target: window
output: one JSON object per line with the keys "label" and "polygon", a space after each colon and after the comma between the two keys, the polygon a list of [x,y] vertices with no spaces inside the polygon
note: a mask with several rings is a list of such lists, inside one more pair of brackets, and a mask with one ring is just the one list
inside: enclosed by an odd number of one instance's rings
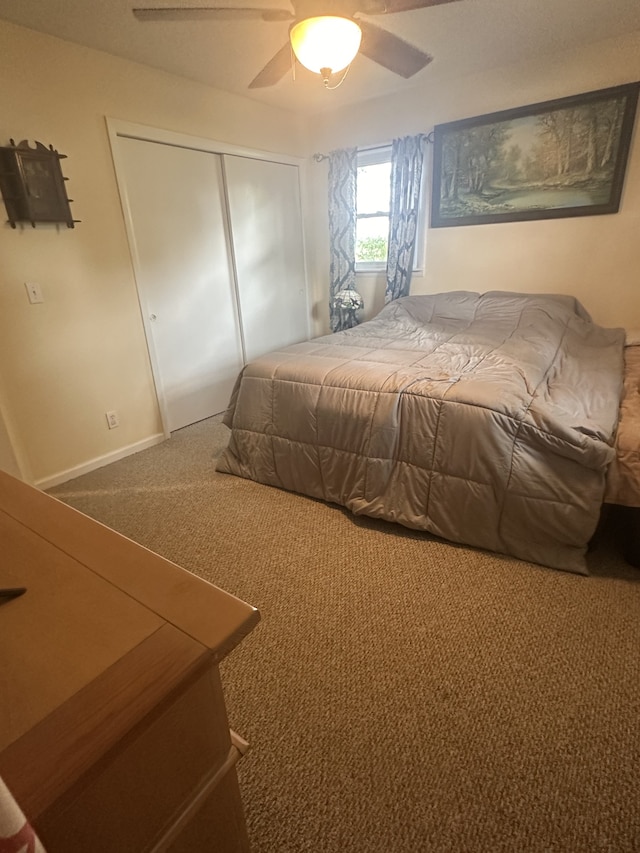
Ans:
{"label": "window", "polygon": [[[373,272],[385,269],[387,260],[390,204],[390,187],[392,146],[388,146],[359,150],[357,156],[357,195],[355,260],[357,272]],[[423,188],[418,219],[418,231],[414,259],[414,270],[420,269],[423,256],[425,235],[424,198],[425,165],[423,172]]]}
{"label": "window", "polygon": [[356,234],[356,270],[361,271],[382,269],[386,266],[388,242],[390,198],[391,146],[380,148],[358,151],[357,162],[357,211]]}

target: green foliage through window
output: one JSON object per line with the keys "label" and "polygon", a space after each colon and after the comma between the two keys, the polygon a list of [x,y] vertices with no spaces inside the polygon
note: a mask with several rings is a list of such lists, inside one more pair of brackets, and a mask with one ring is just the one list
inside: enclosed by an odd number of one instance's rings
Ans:
{"label": "green foliage through window", "polygon": [[358,241],[356,249],[356,257],[358,261],[375,261],[384,262],[387,258],[387,239],[381,236],[375,237],[372,236],[361,239]]}

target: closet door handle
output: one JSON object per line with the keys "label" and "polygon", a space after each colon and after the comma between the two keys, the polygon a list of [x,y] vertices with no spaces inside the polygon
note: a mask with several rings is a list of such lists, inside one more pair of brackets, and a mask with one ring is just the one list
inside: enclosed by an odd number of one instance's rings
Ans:
{"label": "closet door handle", "polygon": [[157,319],[157,315],[153,313],[149,316],[150,321],[155,322]]}

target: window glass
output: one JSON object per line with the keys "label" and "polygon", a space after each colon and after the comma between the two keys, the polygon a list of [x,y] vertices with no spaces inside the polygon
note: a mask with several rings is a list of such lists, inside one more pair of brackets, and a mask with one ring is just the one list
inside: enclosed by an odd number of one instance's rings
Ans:
{"label": "window glass", "polygon": [[358,215],[369,214],[381,211],[389,212],[390,194],[390,183],[391,163],[390,161],[372,165],[358,167],[357,184],[357,196]]}
{"label": "window glass", "polygon": [[386,263],[387,255],[389,221],[391,156],[390,147],[359,152],[358,159],[357,186],[356,262],[358,266],[381,266]]}
{"label": "window glass", "polygon": [[[387,262],[390,200],[391,154],[392,150],[390,145],[376,148],[358,150],[357,158],[357,174],[356,270],[360,272],[383,270]],[[414,258],[414,270],[421,269],[424,252],[425,228],[424,195],[421,201],[418,223],[418,233]]]}
{"label": "window glass", "polygon": [[388,245],[389,215],[363,218],[358,218],[356,229],[356,262],[386,262]]}

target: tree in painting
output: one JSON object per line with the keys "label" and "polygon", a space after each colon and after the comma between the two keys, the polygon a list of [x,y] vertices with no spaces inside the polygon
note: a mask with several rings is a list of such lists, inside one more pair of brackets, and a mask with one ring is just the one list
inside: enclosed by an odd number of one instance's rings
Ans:
{"label": "tree in painting", "polygon": [[490,124],[478,124],[446,131],[442,138],[440,181],[440,216],[458,217],[509,213],[603,204],[609,201],[627,96],[621,96],[513,118]]}

